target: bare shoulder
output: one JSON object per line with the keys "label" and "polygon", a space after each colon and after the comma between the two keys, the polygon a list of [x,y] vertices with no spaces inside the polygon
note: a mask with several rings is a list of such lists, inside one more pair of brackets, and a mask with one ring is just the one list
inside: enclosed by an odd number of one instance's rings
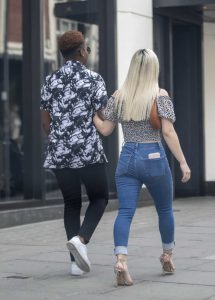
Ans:
{"label": "bare shoulder", "polygon": [[160,89],[160,96],[169,96],[168,92],[164,89]]}

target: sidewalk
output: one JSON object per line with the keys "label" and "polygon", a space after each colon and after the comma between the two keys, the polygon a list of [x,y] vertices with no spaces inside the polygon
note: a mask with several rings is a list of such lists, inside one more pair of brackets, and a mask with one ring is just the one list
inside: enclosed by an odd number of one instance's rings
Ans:
{"label": "sidewalk", "polygon": [[131,287],[116,287],[114,278],[113,267],[115,260],[112,254],[113,250],[112,232],[113,224],[117,211],[106,212],[89,245],[89,257],[92,263],[92,271],[88,274],[81,278],[75,278],[69,275],[69,257],[65,245],[65,235],[62,220],[49,221],[14,227],[0,230],[0,300],[88,300],[106,299],[113,300],[121,299],[162,300],[215,300],[215,197],[205,197],[203,198],[191,198],[179,199],[174,202],[174,207],[176,222],[176,245],[175,256],[176,271],[175,275],[165,276],[161,275],[161,268],[158,258],[161,253],[159,232],[158,234],[156,211],[153,206],[138,208],[133,223],[131,230],[129,249],[129,268],[135,284]]}

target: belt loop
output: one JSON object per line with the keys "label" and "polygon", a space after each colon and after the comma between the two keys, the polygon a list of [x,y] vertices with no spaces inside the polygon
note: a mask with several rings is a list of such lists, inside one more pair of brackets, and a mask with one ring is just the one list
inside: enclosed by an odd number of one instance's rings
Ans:
{"label": "belt loop", "polygon": [[161,141],[158,142],[158,144],[161,151],[163,149]]}

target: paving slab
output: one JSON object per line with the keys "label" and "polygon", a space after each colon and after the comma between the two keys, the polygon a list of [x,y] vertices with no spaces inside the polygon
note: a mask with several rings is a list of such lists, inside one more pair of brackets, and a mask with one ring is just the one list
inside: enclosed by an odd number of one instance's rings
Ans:
{"label": "paving slab", "polygon": [[137,209],[131,229],[129,244],[129,268],[134,281],[133,287],[117,287],[113,270],[115,259],[113,255],[113,243],[112,234],[116,211],[106,212],[99,225],[88,247],[89,256],[92,263],[92,272],[79,278],[69,275],[70,264],[68,252],[65,245],[66,239],[62,219],[31,224],[8,228],[0,229],[0,300],[69,300],[74,299],[81,300],[114,299],[169,300],[215,300],[215,197],[211,197],[191,198],[174,200],[174,208],[176,220],[176,246],[174,256],[176,267],[176,273],[171,276],[162,276],[159,258],[161,251],[161,245],[156,211],[153,206],[142,207]]}

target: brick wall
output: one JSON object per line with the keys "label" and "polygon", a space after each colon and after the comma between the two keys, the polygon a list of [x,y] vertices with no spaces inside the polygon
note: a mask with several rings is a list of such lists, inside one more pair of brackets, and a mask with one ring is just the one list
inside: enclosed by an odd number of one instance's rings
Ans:
{"label": "brick wall", "polygon": [[9,33],[8,40],[10,42],[18,42],[18,43],[22,42],[22,0],[10,0],[9,3],[9,14],[8,35]]}
{"label": "brick wall", "polygon": [[[9,36],[8,41],[10,42],[14,42],[21,43],[22,41],[22,0],[10,0],[9,3],[9,29],[8,27]],[[50,39],[50,33],[49,14],[49,0],[45,0],[44,3],[44,7],[45,27],[45,31],[46,39]]]}

